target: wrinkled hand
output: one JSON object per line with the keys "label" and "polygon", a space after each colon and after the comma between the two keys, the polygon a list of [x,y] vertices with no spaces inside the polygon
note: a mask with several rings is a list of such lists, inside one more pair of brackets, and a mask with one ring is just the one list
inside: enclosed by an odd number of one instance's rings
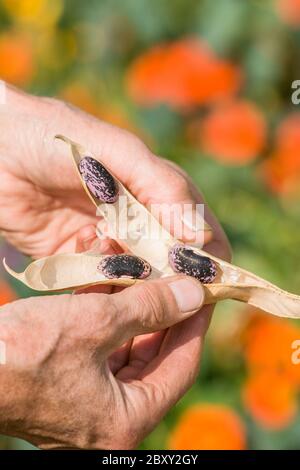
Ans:
{"label": "wrinkled hand", "polygon": [[[169,287],[170,278],[132,287],[117,293],[117,289],[108,288],[96,289],[97,293],[26,299],[0,309],[0,338],[7,342],[9,363],[1,368],[0,432],[22,437],[44,448],[59,447],[102,448],[132,448],[150,431],[193,382],[197,374],[203,341],[213,307],[204,307],[201,312],[193,315],[180,313],[172,291]],[[0,228],[3,235],[20,250],[34,257],[39,257],[62,251],[81,251],[87,248],[84,240],[98,221],[93,207],[84,193],[72,166],[67,146],[54,140],[55,134],[63,134],[87,146],[145,206],[154,203],[202,203],[203,199],[186,174],[176,166],[153,155],[139,139],[127,132],[98,120],[57,100],[30,96],[8,87],[6,104],[0,106],[0,169],[2,177],[0,192]],[[213,237],[206,231],[206,250],[220,257],[229,258],[229,249],[224,233],[211,212],[206,209],[206,220],[213,229]],[[201,293],[201,284],[186,278],[184,292],[192,298],[193,285]],[[203,305],[198,296],[198,304],[193,307],[194,312]]]}
{"label": "wrinkled hand", "polygon": [[110,295],[93,293],[76,295],[67,295],[21,300],[0,309],[0,324],[1,338],[7,344],[7,365],[0,366],[1,399],[0,406],[0,432],[21,437],[42,448],[121,449],[133,448],[155,427],[165,414],[191,385],[196,377],[202,342],[198,337],[204,335],[207,327],[207,316],[203,315],[197,319],[197,328],[186,328],[182,322],[165,331],[165,329],[192,316],[191,312],[201,308],[204,296],[201,283],[185,276],[175,276],[159,281],[149,281]]}
{"label": "wrinkled hand", "polygon": [[[152,203],[200,203],[202,200],[181,170],[157,157],[136,137],[128,132],[103,122],[58,100],[31,96],[7,86],[6,103],[0,105],[0,165],[1,177],[0,200],[0,229],[2,234],[21,251],[36,258],[52,254],[59,251],[74,251],[75,241],[78,230],[90,224],[95,225],[99,220],[95,213],[95,209],[85,194],[74,169],[69,154],[70,150],[65,144],[54,139],[56,134],[63,134],[89,148],[144,205],[148,206]],[[220,255],[226,255],[225,238],[221,229],[211,214],[207,211],[206,217],[214,232],[215,247]],[[211,239],[210,233],[206,232],[206,242]]]}

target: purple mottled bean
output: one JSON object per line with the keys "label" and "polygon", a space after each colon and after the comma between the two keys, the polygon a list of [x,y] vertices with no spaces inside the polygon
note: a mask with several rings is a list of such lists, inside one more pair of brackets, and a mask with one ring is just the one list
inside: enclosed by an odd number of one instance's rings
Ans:
{"label": "purple mottled bean", "polygon": [[217,274],[217,267],[215,262],[208,257],[202,256],[197,253],[190,247],[184,246],[186,245],[176,244],[169,251],[169,263],[173,270],[177,273],[183,273],[198,279],[201,283],[208,284],[213,282]]}
{"label": "purple mottled bean", "polygon": [[151,267],[149,263],[141,258],[133,255],[123,254],[119,254],[117,255],[109,255],[102,259],[97,268],[104,276],[111,279],[123,277],[129,277],[135,279],[144,279],[148,277],[151,273]]}
{"label": "purple mottled bean", "polygon": [[114,178],[100,162],[91,157],[83,157],[78,166],[81,175],[87,187],[93,196],[97,199],[103,202],[110,203],[114,203],[118,198],[118,185]]}

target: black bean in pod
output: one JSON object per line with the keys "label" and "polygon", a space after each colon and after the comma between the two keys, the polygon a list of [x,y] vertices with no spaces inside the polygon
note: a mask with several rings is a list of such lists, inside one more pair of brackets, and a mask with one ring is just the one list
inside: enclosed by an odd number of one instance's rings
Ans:
{"label": "black bean in pod", "polygon": [[195,252],[191,247],[187,247],[180,244],[175,244],[169,251],[169,263],[173,270],[177,273],[183,273],[198,279],[201,283],[208,284],[213,282],[217,274],[217,267],[215,262],[209,258],[201,255]]}
{"label": "black bean in pod", "polygon": [[116,255],[109,255],[104,258],[99,264],[97,268],[104,276],[111,279],[123,277],[128,277],[136,279],[144,279],[148,277],[151,273],[151,267],[149,263],[141,258],[133,255],[123,254]]}
{"label": "black bean in pod", "polygon": [[83,157],[78,166],[80,174],[81,174],[84,181],[91,194],[97,199],[103,202],[110,203],[114,203],[118,198],[119,188],[118,190],[118,185],[114,178],[100,162],[91,157]]}

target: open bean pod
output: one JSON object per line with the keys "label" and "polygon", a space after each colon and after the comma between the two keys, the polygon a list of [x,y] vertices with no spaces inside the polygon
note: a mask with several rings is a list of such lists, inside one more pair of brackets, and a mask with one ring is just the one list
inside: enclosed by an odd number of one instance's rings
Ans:
{"label": "open bean pod", "polygon": [[[139,282],[146,277],[153,278],[157,277],[157,273],[149,271],[149,265],[143,260],[134,256],[126,255],[114,255],[110,256],[104,255],[85,253],[79,253],[75,254],[59,254],[39,259],[33,262],[21,273],[17,273],[8,266],[5,259],[2,261],[7,272],[33,290],[48,292],[69,290],[88,287],[93,285],[106,284],[120,286],[129,286]],[[117,262],[119,266],[118,277],[109,275],[111,269],[111,263],[115,269]],[[136,268],[142,266],[142,270],[136,269],[132,271],[135,276],[129,276],[126,270],[126,266],[132,270],[133,260]],[[127,258],[131,258],[130,263]]]}
{"label": "open bean pod", "polygon": [[[108,270],[103,270],[109,257],[87,253],[81,254],[61,254],[38,260],[30,264],[23,273],[15,273],[4,263],[9,273],[33,289],[47,291],[54,291],[84,287],[97,284],[110,284],[128,286],[146,279],[160,278],[174,274],[174,272],[187,274],[196,278],[203,284],[205,291],[205,303],[209,304],[228,299],[235,299],[252,305],[276,316],[295,318],[300,318],[300,297],[285,291],[249,272],[222,260],[198,248],[185,246],[168,233],[148,210],[136,200],[132,194],[103,166],[101,162],[79,145],[62,136],[56,136],[70,145],[74,164],[86,192],[110,228],[111,237],[116,239],[127,252],[134,254],[137,259],[141,258],[147,265],[141,265],[135,261],[135,276],[126,276],[131,272],[123,259],[125,265],[120,272],[122,277],[109,276]],[[130,224],[121,240],[118,236],[119,227],[113,220],[122,220],[120,210],[124,211],[124,207],[120,208],[118,204],[118,198],[125,194],[126,212],[131,214]],[[114,219],[110,216],[112,206],[115,213]],[[159,238],[151,237],[151,233],[160,234]],[[114,266],[115,261],[111,260],[108,265]],[[98,270],[99,262],[102,267],[102,272]],[[151,224],[151,231],[146,230]]]}

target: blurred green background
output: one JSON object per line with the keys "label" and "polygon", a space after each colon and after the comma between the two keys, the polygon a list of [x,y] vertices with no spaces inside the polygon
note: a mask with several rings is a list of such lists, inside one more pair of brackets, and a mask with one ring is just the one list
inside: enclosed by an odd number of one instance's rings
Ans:
{"label": "blurred green background", "polygon": [[[290,291],[300,292],[300,187],[300,107],[292,103],[292,82],[300,78],[300,0],[172,0],[91,0],[87,2],[76,0],[1,0],[0,5],[0,77],[32,93],[60,97],[103,119],[135,132],[157,153],[178,163],[189,172],[204,194],[207,201],[220,220],[232,244],[235,263],[262,276]],[[300,327],[295,323],[276,319],[233,302],[218,304],[208,337],[199,378],[194,386],[141,446],[147,449],[176,448],[222,448],[281,449],[300,448],[300,428],[298,399],[300,383],[300,364],[296,370],[290,362],[291,340],[300,338]],[[3,304],[15,297],[33,295],[30,291],[10,279],[1,271],[0,300]],[[0,249],[18,268],[29,262],[2,241]],[[25,442],[3,437],[0,441],[1,448],[31,448]]]}

